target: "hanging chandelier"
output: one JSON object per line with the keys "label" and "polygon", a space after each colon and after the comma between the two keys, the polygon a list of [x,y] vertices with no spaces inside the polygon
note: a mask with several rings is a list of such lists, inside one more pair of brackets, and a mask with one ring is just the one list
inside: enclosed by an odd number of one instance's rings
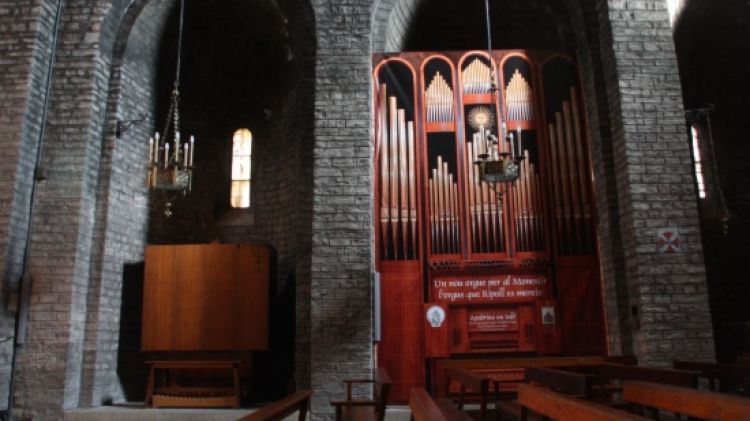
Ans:
{"label": "hanging chandelier", "polygon": [[[509,148],[504,148],[505,152],[500,152],[499,138],[491,132],[495,125],[494,112],[486,107],[480,107],[473,110],[468,119],[470,125],[475,131],[480,151],[474,164],[479,167],[481,179],[491,185],[501,200],[506,184],[515,182],[520,176],[521,163],[525,157],[523,153],[522,132],[520,125],[516,129],[516,133],[508,132],[505,122],[499,126],[503,141],[509,142]],[[487,37],[487,56],[491,66],[490,79],[490,92],[499,96],[500,92],[496,82],[496,76],[491,56],[491,28],[489,6],[489,1],[485,0],[485,10]],[[500,106],[502,98],[498,97],[496,103]]]}
{"label": "hanging chandelier", "polygon": [[[192,189],[193,164],[195,144],[194,136],[190,136],[188,141],[181,139],[179,105],[179,87],[184,14],[184,0],[180,1],[180,9],[175,80],[171,94],[170,105],[162,135],[157,132],[149,139],[149,175],[148,186],[153,190],[160,190],[187,194]],[[167,201],[165,213],[167,217],[171,216],[171,201]]]}

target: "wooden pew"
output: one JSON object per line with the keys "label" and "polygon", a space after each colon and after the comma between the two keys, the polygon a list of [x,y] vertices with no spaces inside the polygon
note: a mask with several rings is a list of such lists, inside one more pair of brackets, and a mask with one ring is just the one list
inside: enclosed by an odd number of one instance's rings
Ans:
{"label": "wooden pew", "polygon": [[[441,388],[445,385],[444,372],[445,367],[458,367],[490,377],[493,385],[501,385],[501,397],[511,399],[516,395],[516,386],[524,381],[524,369],[528,367],[546,367],[557,368],[581,366],[592,366],[605,363],[612,363],[634,365],[638,362],[633,356],[577,356],[575,357],[536,357],[480,359],[450,359],[436,362],[436,382]],[[441,390],[440,395],[445,392]]]}
{"label": "wooden pew", "polygon": [[643,407],[660,409],[695,418],[716,421],[745,421],[750,420],[750,399],[736,396],[653,383],[628,381],[623,384],[623,398],[627,403],[639,405]]}
{"label": "wooden pew", "polygon": [[[383,421],[385,416],[386,406],[388,397],[392,383],[388,374],[384,368],[380,367],[375,370],[373,379],[360,379],[344,380],[346,387],[347,393],[345,401],[331,401],[331,405],[335,407],[337,421],[349,420],[354,421]],[[369,383],[373,384],[373,397],[369,400],[355,400],[352,396],[352,386],[355,384],[367,384]]]}
{"label": "wooden pew", "polygon": [[614,399],[615,394],[620,392],[622,382],[629,380],[651,382],[691,388],[697,388],[699,372],[693,371],[646,367],[642,367],[617,364],[605,363],[600,365],[588,366],[567,367],[563,369],[594,375],[593,396],[592,400],[607,404],[617,404]]}
{"label": "wooden pew", "polygon": [[708,378],[710,390],[743,395],[750,396],[750,392],[747,388],[750,384],[750,366],[685,361],[675,360],[673,364],[674,369],[690,370],[699,372],[701,377]]}
{"label": "wooden pew", "polygon": [[255,412],[239,419],[238,421],[279,421],[299,410],[298,421],[305,421],[311,394],[311,390],[301,390],[293,394],[262,408]]}
{"label": "wooden pew", "polygon": [[410,395],[409,404],[411,411],[411,419],[415,421],[471,421],[473,419],[446,400],[448,405],[442,405],[438,402],[434,401],[427,393],[424,388],[411,388]]}
{"label": "wooden pew", "polygon": [[592,398],[592,388],[595,376],[587,374],[575,373],[558,369],[537,367],[530,367],[525,370],[525,382],[539,385],[547,387],[554,391],[577,397],[588,399]]}
{"label": "wooden pew", "polygon": [[[530,367],[525,369],[525,376],[524,381],[529,384],[541,386],[566,395],[567,396],[588,399],[592,398],[592,387],[594,380],[594,376],[586,374],[577,373],[569,371],[540,367]],[[496,401],[496,409],[499,413],[497,419],[518,419],[521,412],[521,407],[517,402],[511,401]]]}
{"label": "wooden pew", "polygon": [[[483,375],[458,367],[446,367],[445,371],[446,387],[447,394],[450,395],[450,385],[453,380],[460,385],[460,389],[458,399],[458,409],[462,411],[465,401],[467,389],[479,395],[479,421],[483,421],[487,419],[487,407],[489,400],[489,389],[490,377]],[[495,391],[496,396],[500,392],[496,386]]]}
{"label": "wooden pew", "polygon": [[616,409],[569,397],[542,387],[528,384],[520,384],[518,388],[518,401],[521,406],[521,415],[519,419],[523,421],[527,421],[529,412],[533,411],[556,421],[644,421],[648,419]]}

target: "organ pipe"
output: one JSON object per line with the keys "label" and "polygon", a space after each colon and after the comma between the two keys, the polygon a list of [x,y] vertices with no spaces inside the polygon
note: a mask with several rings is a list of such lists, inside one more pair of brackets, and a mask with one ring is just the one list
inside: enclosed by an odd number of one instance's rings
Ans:
{"label": "organ pipe", "polygon": [[591,210],[591,196],[588,186],[585,146],[580,124],[580,111],[575,88],[570,87],[570,100],[562,101],[558,110],[554,114],[554,121],[549,123],[549,145],[551,161],[551,180],[554,192],[553,196],[556,231],[558,238],[558,247],[562,255],[585,255],[594,253],[594,231]]}
{"label": "organ pipe", "polygon": [[380,125],[378,135],[380,197],[380,225],[381,255],[384,260],[410,260],[418,257],[417,235],[418,231],[416,177],[416,155],[413,121],[406,121],[406,110],[398,108],[398,99],[394,96],[388,96],[386,84],[381,84],[378,94],[378,121]]}
{"label": "organ pipe", "polygon": [[475,58],[462,72],[462,76],[463,94],[486,94],[492,92],[491,73],[491,68],[479,58]]}
{"label": "organ pipe", "polygon": [[443,157],[438,154],[436,166],[430,170],[431,176],[429,181],[430,209],[430,225],[432,244],[432,253],[439,254],[445,254],[456,253],[460,251],[459,242],[457,191],[457,184],[455,175],[450,171],[448,162],[443,161]]}
{"label": "organ pipe", "polygon": [[529,84],[517,68],[507,85],[505,93],[506,111],[507,120],[533,120],[533,96],[531,88]]}
{"label": "organ pipe", "polygon": [[481,180],[478,166],[474,164],[480,153],[481,133],[474,133],[471,142],[467,142],[465,150],[465,164],[467,171],[468,186],[465,195],[468,206],[468,226],[470,230],[472,251],[476,253],[504,252],[503,209],[498,196],[495,191],[488,183]]}
{"label": "organ pipe", "polygon": [[454,114],[453,91],[443,77],[440,72],[437,72],[425,91],[425,101],[427,112],[427,122],[452,122],[454,119]]}

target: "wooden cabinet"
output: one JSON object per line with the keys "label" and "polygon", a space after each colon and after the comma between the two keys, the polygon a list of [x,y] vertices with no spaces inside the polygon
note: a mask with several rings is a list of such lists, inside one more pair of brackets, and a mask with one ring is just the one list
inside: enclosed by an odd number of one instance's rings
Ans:
{"label": "wooden cabinet", "polygon": [[247,351],[268,349],[268,309],[270,251],[268,246],[252,245],[197,244],[193,245],[152,245],[146,247],[142,343],[142,351]]}

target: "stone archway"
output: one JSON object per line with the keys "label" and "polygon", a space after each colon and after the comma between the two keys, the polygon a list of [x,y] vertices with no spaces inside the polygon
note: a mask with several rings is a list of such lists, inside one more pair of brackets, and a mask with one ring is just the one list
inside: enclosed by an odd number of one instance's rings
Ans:
{"label": "stone archway", "polygon": [[[115,121],[137,119],[140,112],[150,116],[156,100],[155,84],[158,50],[156,42],[174,2],[101,1],[83,5],[65,4],[62,11],[58,52],[54,67],[48,123],[42,160],[50,169],[47,180],[38,193],[29,265],[34,278],[28,344],[18,352],[14,414],[59,420],[64,409],[122,400],[124,396],[116,370],[124,264],[142,261],[147,229],[148,194],[140,175],[145,175],[144,159],[148,148],[143,141],[153,131],[154,121],[133,125],[118,138],[115,134]],[[267,239],[285,250],[284,270],[278,273],[292,293],[286,297],[291,314],[285,316],[298,335],[290,341],[302,343],[303,356],[295,355],[293,345],[287,356],[291,367],[295,358],[310,361],[304,354],[309,338],[305,333],[305,304],[309,307],[310,197],[298,192],[311,190],[311,143],[304,141],[312,126],[312,68],[315,54],[311,8],[293,7],[285,2],[272,2],[292,28],[288,35],[298,54],[294,59],[297,82],[282,101],[281,114],[302,115],[284,130],[283,176],[293,188],[279,197],[294,198],[294,205],[282,204],[294,213],[284,237]],[[303,383],[310,363],[299,364],[297,376]],[[41,38],[49,36],[47,26],[39,25]],[[301,316],[295,318],[295,301],[301,302],[297,309]],[[47,7],[39,20],[48,20]]]}

